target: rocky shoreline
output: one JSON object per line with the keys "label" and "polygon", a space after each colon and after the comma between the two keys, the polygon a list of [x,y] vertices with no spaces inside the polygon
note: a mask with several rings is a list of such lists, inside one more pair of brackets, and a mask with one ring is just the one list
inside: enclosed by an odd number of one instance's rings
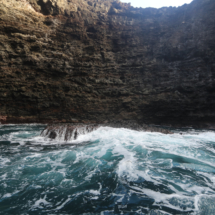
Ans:
{"label": "rocky shoreline", "polygon": [[133,130],[151,132],[159,132],[165,134],[174,134],[170,130],[158,127],[149,126],[144,124],[142,125],[138,124],[134,122],[125,122],[121,123],[117,123],[94,124],[77,124],[73,123],[73,124],[69,123],[63,124],[51,124],[46,127],[41,133],[41,136],[50,138],[51,139],[56,139],[64,141],[67,141],[76,140],[80,134],[81,135],[86,134],[96,130],[101,127],[105,127],[120,128],[125,128]]}

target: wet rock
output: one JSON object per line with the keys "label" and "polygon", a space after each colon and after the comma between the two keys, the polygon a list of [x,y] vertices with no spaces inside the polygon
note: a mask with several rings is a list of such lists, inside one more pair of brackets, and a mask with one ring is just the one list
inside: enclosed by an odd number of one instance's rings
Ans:
{"label": "wet rock", "polygon": [[100,127],[102,126],[106,126],[116,128],[126,128],[139,131],[155,132],[159,132],[165,134],[174,134],[169,130],[161,128],[145,125],[140,125],[134,122],[116,122],[114,123],[94,124],[53,124],[49,125],[41,132],[41,136],[50,138],[51,139],[56,139],[60,141],[70,141],[75,140],[81,135],[83,135],[91,132],[96,130]]}
{"label": "wet rock", "polygon": [[99,128],[99,126],[98,125],[94,125],[74,124],[51,124],[53,125],[49,125],[41,132],[41,136],[47,137],[53,139],[57,139],[60,141],[70,141],[75,140],[77,139],[79,135],[83,135],[91,132]]}
{"label": "wet rock", "polygon": [[51,131],[48,135],[49,138],[51,139],[55,139],[57,137],[57,133],[55,131]]}

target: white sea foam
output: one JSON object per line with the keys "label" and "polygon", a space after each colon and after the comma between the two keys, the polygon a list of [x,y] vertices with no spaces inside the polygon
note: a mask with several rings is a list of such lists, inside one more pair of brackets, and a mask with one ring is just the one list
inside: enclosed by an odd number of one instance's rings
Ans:
{"label": "white sea foam", "polygon": [[2,168],[9,163],[10,163],[10,159],[8,158],[7,158],[0,156],[0,168]]}
{"label": "white sea foam", "polygon": [[[72,149],[68,147],[63,149],[54,148],[55,150],[46,152],[43,150],[47,145],[52,146],[64,144],[65,142],[57,140],[51,140],[48,138],[39,136],[40,131],[28,130],[17,130],[0,137],[1,140],[19,143],[24,146],[30,145],[31,151],[21,156],[17,162],[12,163],[12,158],[8,157],[0,156],[0,169],[11,165],[11,170],[14,174],[1,174],[0,180],[10,186],[5,180],[9,178],[12,179],[23,176],[30,175],[35,181],[34,189],[42,189],[44,185],[58,187],[65,189],[73,188],[79,191],[74,194],[69,195],[61,201],[54,205],[48,199],[44,190],[44,196],[34,200],[31,209],[35,210],[47,207],[54,207],[54,210],[60,210],[67,204],[82,195],[89,195],[90,200],[97,201],[103,194],[104,188],[101,183],[95,180],[96,176],[104,174],[113,174],[114,180],[118,180],[117,184],[127,185],[130,189],[125,201],[125,193],[115,190],[111,195],[116,198],[117,203],[129,202],[132,193],[141,196],[146,196],[154,200],[154,206],[164,206],[176,211],[189,213],[193,211],[197,214],[204,210],[206,204],[215,198],[215,151],[214,147],[215,139],[215,132],[209,131],[197,132],[193,130],[185,132],[181,136],[179,133],[171,134],[166,134],[136,131],[120,128],[101,127],[96,130],[86,134],[82,134],[75,140],[66,142],[66,144],[76,144],[80,146]],[[100,184],[98,190],[96,187],[82,191],[78,190],[85,183],[92,183],[93,180]],[[140,187],[144,184],[150,183],[153,184],[153,188],[145,187]],[[10,198],[13,192],[8,192],[4,194],[4,198]],[[166,187],[162,192],[161,187]],[[83,146],[82,143],[90,143]],[[211,211],[214,211],[211,205]],[[135,184],[130,185],[131,182]]]}
{"label": "white sea foam", "polygon": [[31,209],[42,208],[44,208],[46,206],[51,206],[52,204],[46,200],[46,196],[45,194],[44,198],[41,198],[35,201],[35,202]]}
{"label": "white sea foam", "polygon": [[68,199],[59,205],[55,210],[59,210],[63,208],[65,204],[66,205],[71,199],[72,198],[68,198]]}

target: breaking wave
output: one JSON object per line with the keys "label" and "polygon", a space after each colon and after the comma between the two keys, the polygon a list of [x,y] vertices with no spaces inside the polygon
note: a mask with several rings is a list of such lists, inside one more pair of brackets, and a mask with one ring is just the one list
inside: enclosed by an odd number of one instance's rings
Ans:
{"label": "breaking wave", "polygon": [[166,134],[136,131],[122,128],[101,127],[96,130],[86,134],[80,134],[76,140],[67,141],[59,140],[53,140],[47,137],[40,136],[43,125],[33,124],[29,125],[1,125],[0,132],[0,214],[17,214],[17,210],[22,214],[154,214],[215,214],[215,131],[174,130],[174,134]]}

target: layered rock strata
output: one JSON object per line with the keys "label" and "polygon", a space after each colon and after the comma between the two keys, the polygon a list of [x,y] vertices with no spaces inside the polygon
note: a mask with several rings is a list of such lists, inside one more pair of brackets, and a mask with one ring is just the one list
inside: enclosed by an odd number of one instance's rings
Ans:
{"label": "layered rock strata", "polygon": [[176,8],[144,9],[132,7],[128,4],[113,0],[9,0],[0,0],[0,123],[23,122],[65,122],[88,123],[101,123],[105,121],[124,120],[133,120],[140,123],[169,124],[176,125],[212,125],[215,121],[215,114],[214,110],[215,100],[215,4],[214,0],[194,0],[191,4]]}

